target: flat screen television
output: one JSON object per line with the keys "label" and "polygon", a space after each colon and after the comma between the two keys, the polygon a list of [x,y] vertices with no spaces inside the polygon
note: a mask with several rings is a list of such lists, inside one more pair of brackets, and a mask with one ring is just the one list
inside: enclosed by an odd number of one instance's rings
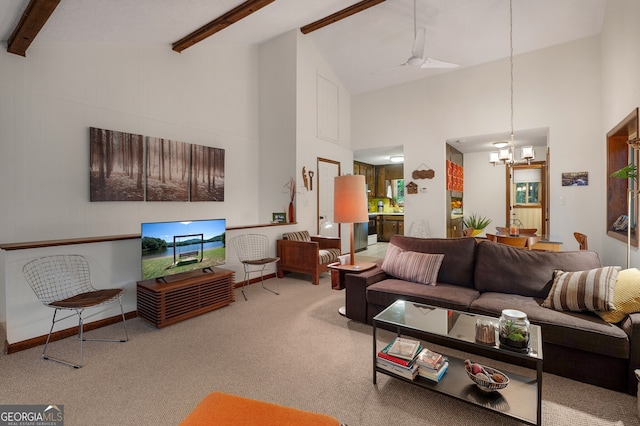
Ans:
{"label": "flat screen television", "polygon": [[156,279],[161,280],[168,276],[199,270],[206,271],[225,263],[226,255],[226,244],[225,240],[226,224],[226,219],[212,219],[206,220],[142,223],[141,228],[141,250],[142,280]]}

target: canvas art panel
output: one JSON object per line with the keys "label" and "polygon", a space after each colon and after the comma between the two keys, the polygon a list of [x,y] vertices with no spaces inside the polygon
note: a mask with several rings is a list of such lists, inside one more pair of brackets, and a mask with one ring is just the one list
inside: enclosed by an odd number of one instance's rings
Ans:
{"label": "canvas art panel", "polygon": [[197,145],[192,145],[191,172],[191,201],[224,201],[224,174],[225,150],[223,149]]}
{"label": "canvas art panel", "polygon": [[189,201],[189,184],[190,144],[172,140],[153,137],[147,137],[146,201]]}
{"label": "canvas art panel", "polygon": [[143,173],[144,161],[144,140],[142,135],[91,127],[90,132],[90,201],[144,201]]}

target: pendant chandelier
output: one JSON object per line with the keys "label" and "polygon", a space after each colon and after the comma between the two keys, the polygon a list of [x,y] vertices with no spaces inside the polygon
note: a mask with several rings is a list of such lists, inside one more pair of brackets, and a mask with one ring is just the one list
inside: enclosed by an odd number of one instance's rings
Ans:
{"label": "pendant chandelier", "polygon": [[[509,39],[510,51],[509,55],[510,71],[510,140],[506,141],[498,141],[493,143],[494,147],[499,151],[490,152],[488,161],[494,165],[500,163],[511,166],[517,163],[515,159],[514,128],[514,101],[513,54],[513,15],[512,0],[509,0]],[[523,146],[521,149],[521,159],[526,161],[529,165],[531,160],[535,159],[535,154],[533,146]]]}

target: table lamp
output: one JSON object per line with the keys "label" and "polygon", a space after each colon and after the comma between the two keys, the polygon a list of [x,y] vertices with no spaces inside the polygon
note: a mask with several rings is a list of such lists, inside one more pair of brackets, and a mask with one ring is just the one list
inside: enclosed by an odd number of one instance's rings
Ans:
{"label": "table lamp", "polygon": [[354,265],[355,261],[354,248],[354,236],[353,223],[357,223],[368,222],[368,204],[365,179],[364,175],[346,175],[335,177],[334,184],[334,223],[348,223],[350,235],[350,265]]}

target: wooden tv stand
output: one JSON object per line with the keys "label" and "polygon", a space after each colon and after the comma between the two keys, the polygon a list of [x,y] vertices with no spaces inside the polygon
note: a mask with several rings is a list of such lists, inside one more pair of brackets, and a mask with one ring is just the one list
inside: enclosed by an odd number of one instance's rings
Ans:
{"label": "wooden tv stand", "polygon": [[161,328],[227,305],[235,301],[233,290],[235,272],[215,267],[212,272],[197,271],[184,275],[172,277],[166,277],[166,282],[151,279],[137,282],[137,306],[138,316],[155,326]]}

